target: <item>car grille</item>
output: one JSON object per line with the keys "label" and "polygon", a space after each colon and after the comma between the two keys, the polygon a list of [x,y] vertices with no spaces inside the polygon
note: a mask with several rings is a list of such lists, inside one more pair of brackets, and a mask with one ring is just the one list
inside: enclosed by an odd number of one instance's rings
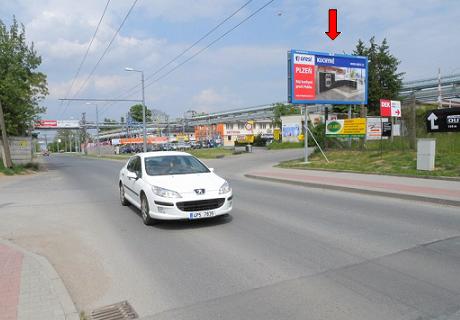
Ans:
{"label": "car grille", "polygon": [[217,199],[212,199],[193,201],[177,202],[176,204],[179,209],[186,212],[197,211],[210,210],[215,209],[220,207],[224,204],[225,200],[225,198],[215,198]]}

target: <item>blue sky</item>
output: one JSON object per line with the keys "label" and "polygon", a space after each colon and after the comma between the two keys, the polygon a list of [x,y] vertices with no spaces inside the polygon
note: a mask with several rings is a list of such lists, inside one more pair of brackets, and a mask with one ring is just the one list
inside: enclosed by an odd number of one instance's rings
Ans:
{"label": "blue sky", "polygon": [[[381,1],[349,0],[324,1],[275,0],[272,4],[219,42],[162,80],[146,88],[146,105],[164,111],[173,116],[181,116],[184,111],[191,109],[208,112],[269,103],[286,100],[286,52],[290,48],[340,53],[350,53],[359,39],[367,40],[374,35],[379,43],[384,37],[388,39],[392,53],[402,61],[400,68],[407,80],[436,76],[438,67],[446,74],[460,71],[460,64],[457,57],[460,51],[459,30],[460,4],[459,0]],[[146,77],[187,47],[248,0],[231,0],[139,0],[112,47],[84,89],[77,96],[75,93],[100,56],[131,5],[131,0],[112,0],[87,60],[69,97],[80,98],[115,98],[140,81],[139,74],[124,72],[126,66],[144,70]],[[62,105],[58,100],[66,95],[107,0],[81,0],[77,2],[64,0],[0,0],[0,19],[9,24],[13,15],[26,26],[27,41],[33,41],[43,60],[41,70],[48,75],[50,94],[42,104],[48,108],[42,119],[61,119],[78,118],[86,111],[89,119],[94,119],[94,107],[78,102]],[[189,53],[193,54],[267,2],[267,0],[253,0],[249,5]],[[327,13],[329,8],[338,8],[339,29],[342,33],[334,42],[323,33],[327,30]],[[101,117],[118,119],[128,111],[129,103],[101,104]],[[134,92],[130,99],[140,98],[140,92]]]}

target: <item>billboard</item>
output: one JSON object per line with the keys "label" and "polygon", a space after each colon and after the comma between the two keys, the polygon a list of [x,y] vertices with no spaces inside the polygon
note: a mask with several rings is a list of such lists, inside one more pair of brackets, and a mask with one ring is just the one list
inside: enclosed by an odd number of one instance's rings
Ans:
{"label": "billboard", "polygon": [[61,128],[75,129],[80,128],[80,124],[79,120],[38,120],[40,121],[36,122],[35,127],[37,129],[63,129]]}
{"label": "billboard", "polygon": [[367,88],[367,74],[368,60],[366,57],[347,55],[316,52],[297,50],[290,50],[288,53],[288,102],[295,104],[367,104],[368,91]]}
{"label": "billboard", "polygon": [[362,137],[366,135],[366,118],[351,118],[353,119],[331,120],[326,121],[326,136],[349,137]]}

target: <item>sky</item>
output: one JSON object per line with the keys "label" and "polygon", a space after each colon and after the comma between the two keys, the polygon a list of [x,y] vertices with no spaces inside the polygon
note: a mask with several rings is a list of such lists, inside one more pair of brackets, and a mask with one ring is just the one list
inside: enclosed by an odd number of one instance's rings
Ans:
{"label": "sky", "polygon": [[[0,19],[9,26],[14,15],[25,26],[27,42],[33,42],[42,60],[40,71],[47,74],[49,94],[41,104],[48,109],[41,119],[79,119],[85,111],[89,120],[95,120],[95,106],[81,102],[60,102],[59,98],[141,99],[140,73],[124,71],[125,66],[143,70],[146,78],[145,99],[148,107],[163,111],[174,117],[182,117],[187,110],[210,112],[287,101],[287,50],[292,49],[351,54],[359,38],[367,42],[374,35],[378,43],[387,38],[391,51],[401,62],[400,71],[405,73],[404,80],[414,80],[436,76],[440,67],[443,74],[460,73],[460,64],[457,57],[460,50],[459,32],[460,0],[391,0],[381,1],[359,0],[276,0],[213,45],[172,72],[169,71],[202,49],[268,2],[268,0],[253,0],[238,13],[183,56],[155,75],[156,71],[187,48],[249,0],[138,0],[112,45],[92,76],[85,82],[130,8],[134,0],[111,0],[80,74],[74,78],[108,0],[13,0],[0,0]],[[126,114],[132,102],[105,103],[99,102],[100,118],[118,119]],[[329,7],[338,9],[338,28],[342,33],[334,42],[326,36]],[[132,92],[127,90],[138,85]]]}

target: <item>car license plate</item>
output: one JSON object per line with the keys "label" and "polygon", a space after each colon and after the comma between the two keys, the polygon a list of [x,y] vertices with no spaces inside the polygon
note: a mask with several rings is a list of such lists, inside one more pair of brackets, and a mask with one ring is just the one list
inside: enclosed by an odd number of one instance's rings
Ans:
{"label": "car license plate", "polygon": [[202,211],[200,212],[194,212],[189,214],[189,219],[199,219],[213,217],[215,216],[215,212],[213,211]]}

